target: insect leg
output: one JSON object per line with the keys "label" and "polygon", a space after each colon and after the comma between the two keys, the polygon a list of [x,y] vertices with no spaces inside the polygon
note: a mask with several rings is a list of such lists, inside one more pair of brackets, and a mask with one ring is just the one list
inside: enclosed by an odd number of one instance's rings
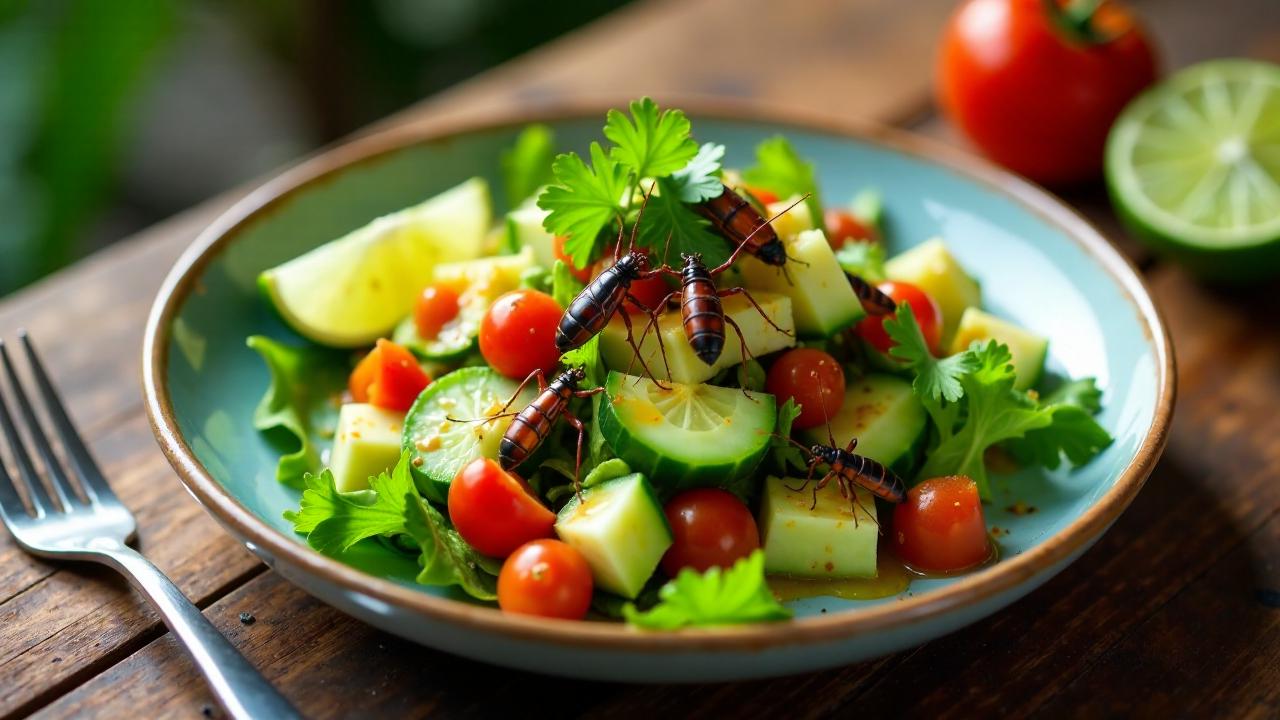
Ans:
{"label": "insect leg", "polygon": [[792,332],[784,329],[775,323],[762,308],[750,292],[744,288],[739,287],[718,290],[717,295],[722,298],[734,295],[741,295],[745,297],[759,314],[776,330],[788,336],[793,336]]}
{"label": "insect leg", "polygon": [[619,306],[618,310],[623,320],[627,336],[626,338],[636,357],[640,362],[642,369],[659,388],[665,390],[670,390],[670,387],[664,385],[655,376],[645,360],[641,355],[641,351],[635,340],[634,336],[632,323],[627,310],[624,306]]}
{"label": "insect leg", "polygon": [[574,415],[570,411],[566,409],[563,414],[564,419],[577,430],[577,438],[575,460],[574,485],[575,493],[581,501],[581,481],[580,472],[582,461],[582,455],[586,432],[584,423]]}
{"label": "insect leg", "polygon": [[[741,372],[745,380],[748,364],[753,357],[746,343],[742,329],[734,319],[727,315],[723,316],[727,324],[731,326],[737,334],[740,342],[741,366]],[[758,402],[748,394],[747,390],[744,386],[741,390],[746,397],[754,402]]]}
{"label": "insect leg", "polygon": [[[646,326],[637,345],[642,346],[650,330],[656,328],[660,314],[673,297],[681,295],[680,289],[670,292],[654,309],[650,310],[628,293],[626,297],[631,298],[636,305],[649,313],[649,321]],[[665,350],[665,345],[660,329],[655,334],[664,363],[668,379],[670,376],[670,369]],[[639,350],[637,350],[629,363],[625,372],[629,374],[636,360],[639,356]]]}

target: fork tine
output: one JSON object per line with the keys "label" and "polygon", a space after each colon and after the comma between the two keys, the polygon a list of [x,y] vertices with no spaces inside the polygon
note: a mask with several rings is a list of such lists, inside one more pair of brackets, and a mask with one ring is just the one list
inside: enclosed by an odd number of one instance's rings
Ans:
{"label": "fork tine", "polygon": [[[48,512],[57,510],[43,484],[37,474],[11,416],[1,390],[0,391],[0,425],[11,447],[11,453],[18,466],[18,473],[26,486],[32,507],[37,517],[42,517]],[[4,342],[0,339],[0,352],[4,352]]]}
{"label": "fork tine", "polygon": [[0,458],[0,518],[7,524],[11,526],[18,517],[27,517],[27,512],[16,490],[13,480],[10,476],[2,458]]}
{"label": "fork tine", "polygon": [[71,511],[70,499],[75,497],[75,492],[60,461],[55,454],[28,397],[21,384],[6,347],[0,343],[0,354],[21,414],[27,424],[29,436],[47,471],[52,488],[62,510]]}
{"label": "fork tine", "polygon": [[58,433],[64,448],[81,480],[82,487],[92,503],[102,499],[113,500],[115,496],[70,418],[37,353],[29,334],[24,330],[19,330],[18,335],[23,344],[28,361],[44,401],[45,407]]}

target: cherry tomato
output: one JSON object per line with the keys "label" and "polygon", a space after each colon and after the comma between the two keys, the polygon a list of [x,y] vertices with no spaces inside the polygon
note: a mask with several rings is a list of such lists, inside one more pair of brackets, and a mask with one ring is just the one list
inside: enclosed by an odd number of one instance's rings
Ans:
{"label": "cherry tomato", "polygon": [[761,204],[766,206],[776,202],[780,199],[777,194],[765,188],[757,186],[751,186],[747,185],[742,187]]}
{"label": "cherry tomato", "polygon": [[878,240],[878,233],[874,227],[862,221],[851,213],[836,209],[827,209],[824,213],[824,221],[828,242],[834,249],[839,250],[847,241],[866,241],[873,242]]}
{"label": "cherry tomato", "polygon": [[460,294],[457,288],[449,284],[440,283],[426,286],[415,303],[414,314],[415,323],[419,334],[423,339],[434,339],[443,327],[458,315]]}
{"label": "cherry tomato", "polygon": [[[888,281],[878,285],[878,289],[887,294],[899,305],[905,303],[910,306],[928,347],[934,355],[938,355],[942,320],[940,310],[936,302],[926,293],[914,285],[903,282]],[[867,316],[856,327],[857,334],[882,353],[887,353],[894,343],[883,328],[883,317]]]}
{"label": "cherry tomato", "polygon": [[665,574],[674,577],[683,567],[690,567],[701,573],[711,567],[730,567],[738,560],[746,557],[760,546],[758,529],[753,515],[743,502],[727,491],[713,488],[704,488],[682,492],[667,503],[664,510],[674,541],[660,562]]}
{"label": "cherry tomato", "polygon": [[556,259],[564,262],[573,276],[581,282],[585,283],[590,281],[592,274],[591,266],[589,265],[583,268],[578,268],[564,248],[567,238],[563,236],[555,236],[553,243],[553,254]]}
{"label": "cherry tomato", "polygon": [[[1101,169],[1106,136],[1115,118],[1127,102],[1156,79],[1158,66],[1145,32],[1126,8],[1116,2],[1105,2],[1088,18],[1076,18],[1072,8],[1086,3],[1066,3],[1054,14],[1043,0],[968,0],[953,14],[942,40],[937,76],[937,94],[947,117],[993,160],[1036,181],[1052,185],[1094,179]],[[1095,35],[1091,41],[1081,32]]]}
{"label": "cherry tomato", "polygon": [[985,520],[976,484],[970,478],[962,476],[947,476],[926,480],[908,491],[905,501],[894,507],[892,535],[895,548],[902,560],[917,569],[938,572],[952,572],[972,567],[986,561],[991,553]]}
{"label": "cherry tomato", "polygon": [[555,342],[555,334],[563,311],[551,296],[535,290],[525,289],[509,292],[496,299],[483,318],[479,334],[479,346],[484,359],[497,371],[511,378],[524,379],[536,368],[550,374],[560,358]]}
{"label": "cherry tomato", "polygon": [[800,414],[794,421],[793,428],[806,429],[822,425],[839,412],[844,402],[845,380],[842,368],[830,354],[820,350],[809,348],[797,348],[786,352],[777,358],[769,370],[766,380],[766,391],[774,395],[780,404],[792,397],[801,408]]}
{"label": "cherry tomato", "polygon": [[479,457],[462,468],[450,484],[448,496],[449,516],[459,534],[471,545],[483,554],[495,557],[504,557],[526,542],[551,536],[556,515],[538,499],[521,479],[503,470],[495,460]]}
{"label": "cherry tomato", "polygon": [[504,562],[498,578],[498,604],[506,612],[565,619],[582,619],[589,609],[593,590],[593,581],[589,566],[583,556],[571,546],[559,540],[545,539],[528,542],[517,549]]}
{"label": "cherry tomato", "polygon": [[407,411],[419,395],[431,383],[431,378],[418,364],[412,353],[403,347],[384,339],[379,339],[374,348],[357,365],[349,377],[348,388],[354,400],[361,403],[369,403],[385,409],[402,412]]}

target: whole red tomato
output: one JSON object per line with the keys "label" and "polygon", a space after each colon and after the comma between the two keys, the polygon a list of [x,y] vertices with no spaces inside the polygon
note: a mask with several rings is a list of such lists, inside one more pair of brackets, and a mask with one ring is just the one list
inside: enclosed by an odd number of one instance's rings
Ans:
{"label": "whole red tomato", "polygon": [[1092,179],[1100,173],[1106,136],[1116,117],[1129,100],[1156,79],[1156,59],[1145,33],[1131,13],[1118,3],[1104,1],[1093,13],[1084,13],[1080,8],[1088,3],[1060,1],[1052,6],[1041,0],[967,0],[953,15],[943,37],[938,60],[937,95],[947,117],[993,160],[1040,183],[1060,184]]}
{"label": "whole red tomato", "polygon": [[593,580],[589,566],[581,553],[561,541],[552,539],[539,539],[522,545],[507,558],[501,569],[498,580],[498,600],[500,608],[507,612],[565,619],[580,619],[586,615],[592,598]]}
{"label": "whole red tomato", "polygon": [[523,379],[537,368],[549,374],[559,361],[559,352],[555,343],[555,334],[563,311],[550,295],[531,289],[522,289],[509,292],[497,298],[489,308],[482,321],[479,334],[479,345],[482,356],[499,373],[515,379]]}
{"label": "whole red tomato", "polygon": [[782,403],[789,398],[795,400],[802,410],[793,423],[794,429],[807,429],[826,424],[843,406],[846,384],[843,370],[834,357],[824,351],[812,348],[796,348],[788,351],[776,359],[767,374],[765,389]]}
{"label": "whole red tomato", "polygon": [[701,573],[712,567],[730,567],[737,561],[750,555],[760,544],[758,529],[752,513],[742,501],[727,491],[715,488],[703,488],[686,491],[676,496],[665,505],[664,512],[673,535],[673,543],[661,561],[664,572],[674,578],[682,568],[690,567]]}

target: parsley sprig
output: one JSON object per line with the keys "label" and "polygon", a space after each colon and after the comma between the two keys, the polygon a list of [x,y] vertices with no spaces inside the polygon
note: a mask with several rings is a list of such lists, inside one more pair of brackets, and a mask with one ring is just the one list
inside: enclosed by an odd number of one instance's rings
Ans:
{"label": "parsley sprig", "polygon": [[712,626],[781,620],[791,618],[792,612],[776,600],[765,581],[763,551],[757,549],[748,557],[738,561],[727,571],[715,566],[702,574],[687,567],[659,590],[659,603],[649,610],[641,611],[631,604],[624,605],[622,612],[628,623],[641,628],[655,630],[672,630],[689,626]]}
{"label": "parsley sprig", "polygon": [[977,484],[982,497],[990,500],[991,494],[983,456],[988,447],[1002,443],[1022,462],[1058,468],[1064,455],[1070,464],[1076,467],[1090,460],[1111,443],[1112,438],[1091,416],[1098,406],[1097,390],[1091,379],[1065,385],[1060,397],[1037,401],[1031,394],[1013,390],[1015,377],[1008,348],[994,341],[977,343],[962,352],[940,360],[931,355],[910,307],[902,306],[894,317],[886,319],[883,326],[896,345],[889,352],[915,374],[913,389],[931,417],[937,439],[918,475],[923,478],[953,474],[970,476]]}
{"label": "parsley sprig", "polygon": [[607,149],[593,141],[588,152],[590,164],[574,152],[557,155],[552,167],[555,182],[538,197],[538,206],[549,212],[543,224],[549,232],[566,237],[565,250],[575,266],[585,267],[600,254],[606,242],[637,221],[639,198],[651,192],[637,236],[637,244],[659,252],[669,245],[671,254],[701,252],[710,264],[729,255],[725,243],[710,232],[708,223],[688,205],[717,196],[720,191],[720,162],[724,154],[723,146],[708,143],[700,147],[691,136],[691,122],[679,109],[662,109],[648,97],[630,103],[629,114],[610,109],[603,132],[612,145]]}

